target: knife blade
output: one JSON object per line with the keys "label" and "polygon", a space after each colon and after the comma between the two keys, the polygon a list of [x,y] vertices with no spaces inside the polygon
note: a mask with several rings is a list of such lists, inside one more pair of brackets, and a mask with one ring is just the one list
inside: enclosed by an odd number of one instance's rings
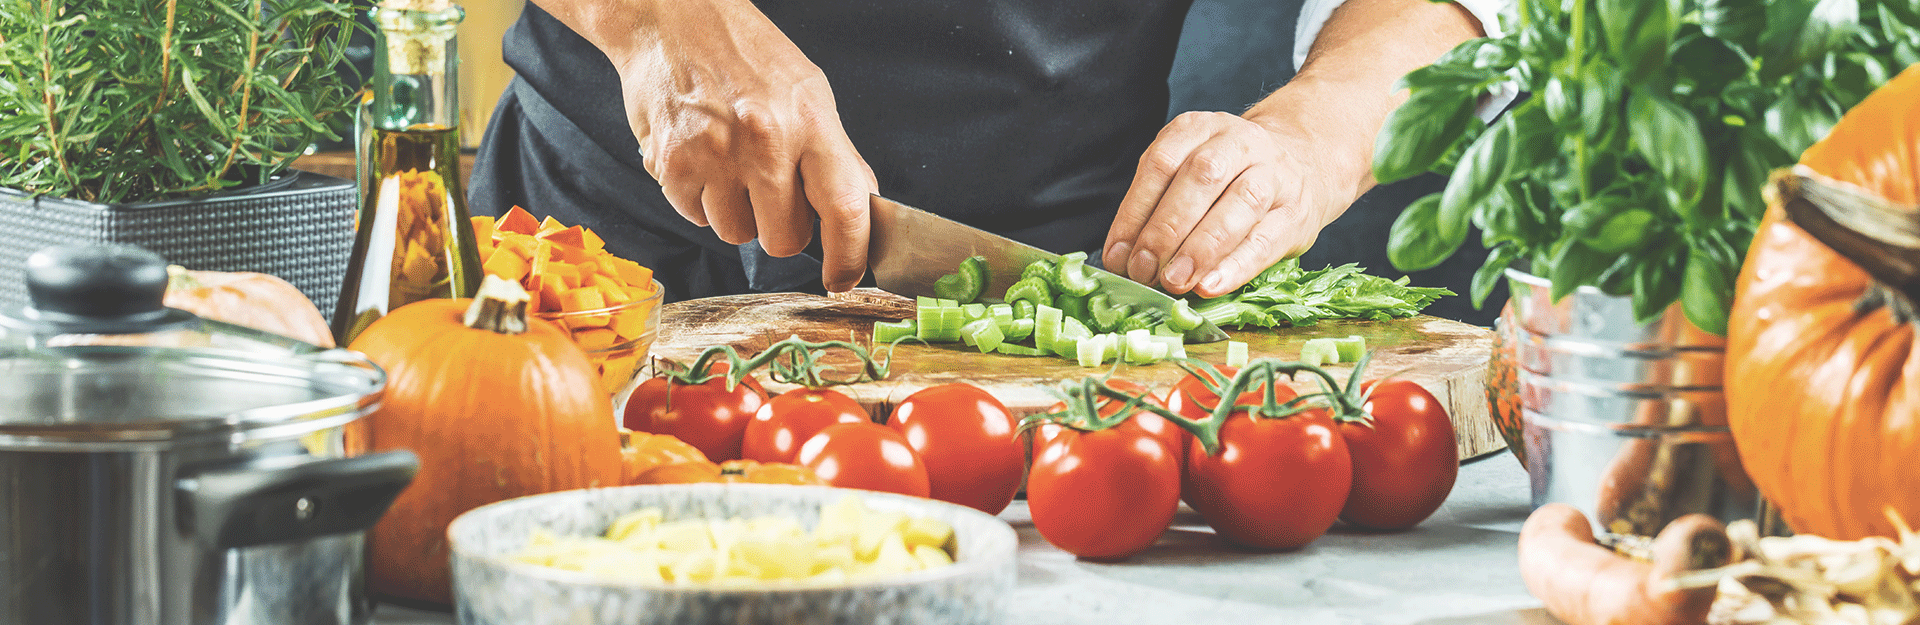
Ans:
{"label": "knife blade", "polygon": [[[1020,277],[1022,269],[1036,260],[1058,261],[1060,255],[1043,250],[875,195],[870,200],[871,225],[868,265],[880,289],[906,296],[935,296],[934,283],[942,276],[955,272],[961,262],[972,255],[986,258],[989,276],[981,299],[995,301]],[[1172,313],[1176,300],[1164,292],[1088,265],[1086,270],[1099,282],[1097,293],[1105,293],[1113,304],[1125,304]],[[1229,338],[1213,322],[1203,320],[1202,325],[1184,333],[1187,343],[1207,343]]]}

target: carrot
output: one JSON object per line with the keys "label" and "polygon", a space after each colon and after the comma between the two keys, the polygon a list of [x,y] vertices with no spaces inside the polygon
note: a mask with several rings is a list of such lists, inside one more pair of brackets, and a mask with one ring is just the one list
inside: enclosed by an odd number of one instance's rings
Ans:
{"label": "carrot", "polygon": [[1668,524],[1653,541],[1651,563],[1632,560],[1596,543],[1588,519],[1574,507],[1564,504],[1549,504],[1536,510],[1523,526],[1519,540],[1519,566],[1528,591],[1544,602],[1549,613],[1571,625],[1696,625],[1704,622],[1717,592],[1713,587],[1678,590],[1669,588],[1668,580],[1685,571],[1725,566],[1733,550],[1722,523],[1700,513],[1684,516]]}

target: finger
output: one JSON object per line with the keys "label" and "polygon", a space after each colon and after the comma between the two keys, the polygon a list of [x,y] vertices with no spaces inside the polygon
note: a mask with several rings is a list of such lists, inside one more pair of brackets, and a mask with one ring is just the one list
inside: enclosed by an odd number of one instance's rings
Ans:
{"label": "finger", "polygon": [[648,170],[661,186],[662,192],[675,211],[694,224],[703,227],[711,225],[702,201],[705,178],[697,175],[698,167],[687,158],[649,151],[646,160],[652,163]]}
{"label": "finger", "polygon": [[1246,238],[1274,203],[1272,187],[1280,171],[1272,165],[1256,164],[1246,170],[1232,182],[1180,245],[1161,273],[1160,282],[1170,293],[1181,294],[1192,290],[1197,283]]}
{"label": "finger", "polygon": [[729,244],[740,245],[753,240],[757,235],[752,208],[749,202],[746,188],[737,183],[727,184],[708,184],[701,193],[701,200],[707,217],[716,236]]}
{"label": "finger", "polygon": [[813,151],[802,157],[800,164],[801,186],[808,203],[821,220],[822,264],[822,281],[828,292],[844,292],[856,285],[865,273],[870,229],[869,212],[869,196],[875,190],[864,163],[849,144],[842,148]]}
{"label": "finger", "polygon": [[1225,258],[1204,275],[1193,292],[1202,297],[1218,297],[1242,286],[1277,261],[1303,252],[1312,245],[1320,229],[1320,224],[1310,223],[1303,212],[1288,205],[1281,205],[1266,212],[1255,226]]}
{"label": "finger", "polygon": [[801,253],[812,237],[812,220],[799,188],[797,164],[791,164],[769,175],[763,175],[749,184],[748,193],[761,246],[772,257],[786,257]]}
{"label": "finger", "polygon": [[1152,215],[1162,196],[1192,150],[1210,137],[1212,133],[1203,118],[1189,112],[1178,117],[1163,128],[1141,157],[1133,180],[1121,202],[1103,248],[1102,261],[1107,270],[1127,276],[1128,265],[1136,240]]}
{"label": "finger", "polygon": [[1250,166],[1249,147],[1234,135],[1216,135],[1194,150],[1168,187],[1150,220],[1134,243],[1134,250],[1127,263],[1129,277],[1150,285],[1158,282],[1163,269],[1190,233],[1236,178]]}

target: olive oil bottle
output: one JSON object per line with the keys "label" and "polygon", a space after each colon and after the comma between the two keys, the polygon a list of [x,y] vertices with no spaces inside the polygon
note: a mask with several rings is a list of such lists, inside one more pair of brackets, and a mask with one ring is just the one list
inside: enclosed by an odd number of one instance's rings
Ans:
{"label": "olive oil bottle", "polygon": [[483,274],[458,166],[460,135],[457,95],[455,32],[464,12],[446,0],[387,0],[371,10],[378,37],[371,98],[365,111],[358,163],[361,206],[356,219],[356,242],[331,328],[339,344],[346,345],[373,322],[395,308],[423,299],[472,297]]}

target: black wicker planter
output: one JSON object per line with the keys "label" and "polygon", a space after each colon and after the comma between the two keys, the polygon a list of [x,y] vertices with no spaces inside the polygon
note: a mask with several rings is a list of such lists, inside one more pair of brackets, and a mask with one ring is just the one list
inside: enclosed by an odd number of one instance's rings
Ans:
{"label": "black wicker planter", "polygon": [[192,199],[140,204],[102,204],[52,197],[35,197],[10,189],[0,189],[0,308],[15,309],[25,305],[24,262],[34,251],[56,244],[114,243],[141,246],[174,263],[194,270],[262,272],[278,276],[302,290],[329,319],[335,307],[353,244],[357,193],[352,181],[308,172],[288,171],[267,184]]}

